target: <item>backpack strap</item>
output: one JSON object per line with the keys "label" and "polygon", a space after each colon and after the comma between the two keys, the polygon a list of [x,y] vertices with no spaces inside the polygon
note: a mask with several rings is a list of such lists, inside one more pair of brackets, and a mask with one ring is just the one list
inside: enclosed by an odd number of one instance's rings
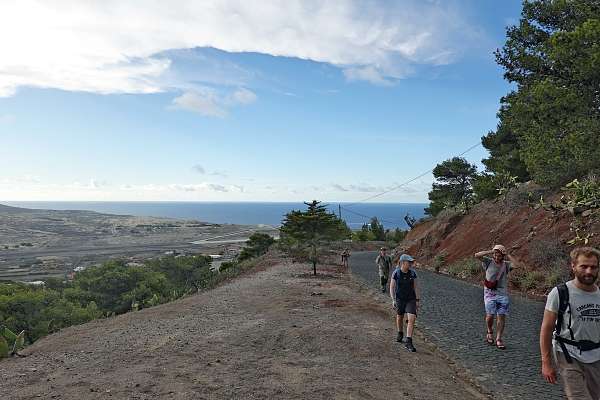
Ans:
{"label": "backpack strap", "polygon": [[[565,358],[568,363],[572,363],[572,359],[560,335],[564,321],[564,315],[566,311],[570,304],[569,301],[569,291],[566,283],[563,283],[559,285],[558,284],[557,288],[559,299],[559,307],[555,329],[555,338],[558,342]],[[574,342],[574,336],[573,332],[571,328],[571,315],[569,312],[569,317],[568,328],[571,338]]]}

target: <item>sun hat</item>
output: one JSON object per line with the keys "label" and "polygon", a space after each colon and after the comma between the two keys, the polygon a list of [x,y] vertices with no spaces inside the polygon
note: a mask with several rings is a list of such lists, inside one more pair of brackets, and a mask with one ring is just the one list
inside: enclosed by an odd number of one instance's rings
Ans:
{"label": "sun hat", "polygon": [[498,250],[499,251],[503,254],[505,255],[506,253],[506,248],[502,245],[498,244],[494,246],[492,250],[494,251]]}
{"label": "sun hat", "polygon": [[402,254],[400,257],[399,261],[401,262],[404,261],[413,262],[414,260],[415,259],[411,256],[407,254]]}

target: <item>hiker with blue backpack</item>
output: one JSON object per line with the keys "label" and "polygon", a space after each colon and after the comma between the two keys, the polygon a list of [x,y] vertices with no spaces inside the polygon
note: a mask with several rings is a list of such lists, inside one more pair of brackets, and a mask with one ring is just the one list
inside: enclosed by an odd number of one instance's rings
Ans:
{"label": "hiker with blue backpack", "polygon": [[542,374],[547,382],[554,384],[557,379],[555,364],[560,374],[567,399],[600,399],[600,291],[597,285],[599,271],[600,251],[590,247],[578,247],[570,253],[573,279],[552,289],[547,298],[540,334],[540,345],[542,364]]}
{"label": "hiker with blue backpack", "polygon": [[403,326],[405,314],[407,322],[405,346],[408,351],[412,352],[416,351],[412,341],[413,332],[417,314],[419,302],[419,291],[416,281],[417,275],[412,267],[414,260],[409,254],[402,254],[397,261],[396,267],[392,274],[392,278],[390,282],[390,295],[392,299],[394,309],[396,310],[397,341],[402,343],[404,335]]}

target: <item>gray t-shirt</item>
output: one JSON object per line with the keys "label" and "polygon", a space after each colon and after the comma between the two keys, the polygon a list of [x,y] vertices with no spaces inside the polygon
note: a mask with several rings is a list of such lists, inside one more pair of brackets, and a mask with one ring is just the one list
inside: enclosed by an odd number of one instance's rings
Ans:
{"label": "gray t-shirt", "polygon": [[[575,340],[589,340],[595,342],[600,342],[600,290],[589,292],[584,291],[576,287],[574,281],[572,280],[566,283],[569,291],[569,299],[570,307],[568,307],[563,317],[563,321],[560,336],[571,340],[571,338],[568,328],[570,318],[571,326]],[[581,352],[575,347],[565,344],[567,350],[572,357],[584,363],[592,363],[600,360],[600,348],[588,351]],[[559,299],[558,290],[555,286],[548,295],[545,309],[558,314],[559,306]],[[555,350],[562,351],[559,344],[553,341]]]}
{"label": "gray t-shirt", "polygon": [[508,284],[508,274],[512,267],[511,263],[505,260],[499,265],[491,257],[483,257],[482,263],[482,267],[485,271],[486,279],[492,281],[498,280],[497,288],[493,290],[484,287],[484,295],[487,297],[498,295],[506,296],[508,294],[507,290]]}

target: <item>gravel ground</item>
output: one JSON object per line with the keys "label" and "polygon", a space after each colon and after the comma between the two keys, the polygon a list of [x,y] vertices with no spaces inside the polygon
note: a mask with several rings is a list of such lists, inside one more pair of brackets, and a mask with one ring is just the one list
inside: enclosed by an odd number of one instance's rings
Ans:
{"label": "gravel ground", "polygon": [[469,382],[461,378],[460,372],[432,346],[416,339],[417,353],[409,353],[395,341],[391,309],[372,290],[358,284],[348,275],[333,267],[321,268],[317,277],[311,277],[308,266],[282,261],[275,266],[241,277],[213,290],[168,304],[67,329],[43,339],[25,350],[26,357],[3,361],[0,370],[0,399],[271,399],[443,399],[456,400],[484,398]]}

